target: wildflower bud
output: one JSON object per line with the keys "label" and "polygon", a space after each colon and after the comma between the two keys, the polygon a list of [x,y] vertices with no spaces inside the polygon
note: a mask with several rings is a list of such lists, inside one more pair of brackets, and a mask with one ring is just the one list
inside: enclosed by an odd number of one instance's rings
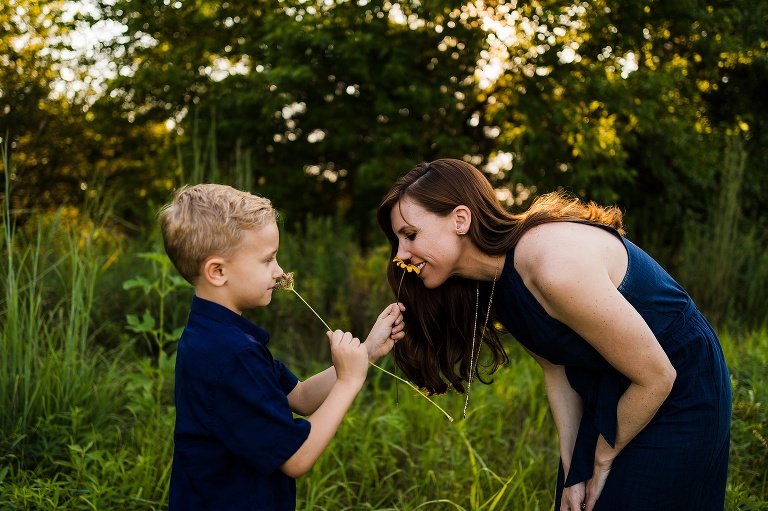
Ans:
{"label": "wildflower bud", "polygon": [[294,275],[293,271],[288,273],[284,273],[282,277],[276,281],[274,288],[275,290],[279,290],[292,291],[294,288]]}

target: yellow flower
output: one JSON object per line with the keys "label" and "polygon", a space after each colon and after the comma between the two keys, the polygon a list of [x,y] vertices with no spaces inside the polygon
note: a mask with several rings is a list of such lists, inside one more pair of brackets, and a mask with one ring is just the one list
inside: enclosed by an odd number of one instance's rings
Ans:
{"label": "yellow flower", "polygon": [[401,268],[405,269],[408,272],[414,272],[418,275],[420,271],[418,267],[412,264],[408,264],[398,257],[395,257],[393,260],[394,263]]}

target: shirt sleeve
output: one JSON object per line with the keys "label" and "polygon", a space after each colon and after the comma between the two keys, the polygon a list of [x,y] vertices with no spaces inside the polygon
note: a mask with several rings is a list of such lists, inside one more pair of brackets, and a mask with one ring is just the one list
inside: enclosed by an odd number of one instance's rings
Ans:
{"label": "shirt sleeve", "polygon": [[259,472],[265,474],[272,474],[299,449],[309,435],[310,423],[303,418],[294,418],[286,396],[298,384],[298,379],[280,361],[275,361],[265,347],[254,343],[254,346],[237,354],[221,375],[215,391],[214,432],[227,448]]}
{"label": "shirt sleeve", "polygon": [[273,366],[275,373],[277,376],[279,385],[282,390],[284,395],[287,396],[296,386],[299,380],[283,363],[277,360],[273,360]]}

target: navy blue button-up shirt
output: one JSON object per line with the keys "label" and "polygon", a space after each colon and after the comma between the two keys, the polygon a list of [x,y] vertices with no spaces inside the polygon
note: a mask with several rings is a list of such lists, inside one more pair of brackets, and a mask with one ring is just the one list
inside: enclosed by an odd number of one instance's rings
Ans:
{"label": "navy blue button-up shirt", "polygon": [[297,377],[280,362],[274,359],[266,346],[269,339],[267,332],[229,309],[194,296],[188,322],[178,345],[175,388],[176,418],[173,461],[170,488],[170,511],[221,510],[294,510],[296,503],[295,480],[282,473],[278,468],[293,455],[308,437],[311,425],[306,420],[293,417],[286,397],[298,383]]}

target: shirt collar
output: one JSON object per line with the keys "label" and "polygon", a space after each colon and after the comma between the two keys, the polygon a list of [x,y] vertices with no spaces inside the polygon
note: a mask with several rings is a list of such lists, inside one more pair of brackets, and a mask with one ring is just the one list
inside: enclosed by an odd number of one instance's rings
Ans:
{"label": "shirt collar", "polygon": [[235,326],[248,335],[252,336],[256,341],[264,345],[268,344],[269,338],[269,334],[262,328],[245,318],[231,310],[219,304],[199,297],[195,295],[192,300],[191,312],[208,318],[214,321]]}

